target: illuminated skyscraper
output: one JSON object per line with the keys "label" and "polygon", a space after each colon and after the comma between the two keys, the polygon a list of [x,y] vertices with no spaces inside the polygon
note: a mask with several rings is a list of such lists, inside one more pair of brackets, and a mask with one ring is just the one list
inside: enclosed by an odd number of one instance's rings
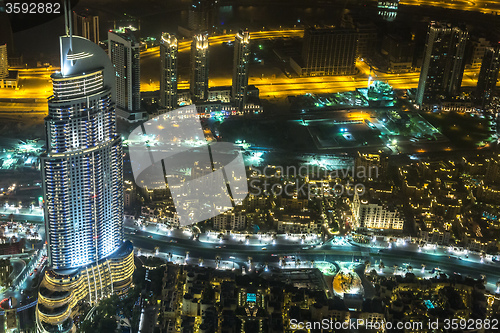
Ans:
{"label": "illuminated skyscraper", "polygon": [[188,14],[188,26],[190,30],[197,33],[205,31],[209,32],[213,32],[216,28],[218,8],[218,0],[193,0],[190,8]]}
{"label": "illuminated skyscraper", "polygon": [[125,119],[130,122],[140,121],[146,119],[146,112],[141,112],[140,83],[140,42],[136,28],[129,27],[108,31],[109,48],[108,46],[109,56],[116,72],[116,98],[117,116]]}
{"label": "illuminated skyscraper", "polygon": [[0,79],[5,78],[9,76],[8,67],[8,59],[7,44],[2,44],[4,45],[0,45]]}
{"label": "illuminated skyscraper", "polygon": [[394,21],[397,15],[399,0],[378,0],[378,13],[381,17],[390,22],[390,21]]}
{"label": "illuminated skyscraper", "polygon": [[245,107],[247,98],[248,78],[249,59],[250,51],[250,36],[248,31],[241,31],[236,34],[234,46],[233,68],[232,91],[232,97],[234,105],[238,110],[243,111]]}
{"label": "illuminated skyscraper", "polygon": [[[123,241],[123,163],[121,137],[117,134],[113,94],[115,86],[115,72],[105,52],[96,44],[82,37],[74,36],[67,30],[67,35],[60,37],[61,71],[52,75],[53,93],[48,102],[49,113],[45,119],[47,151],[41,156],[45,223],[49,266],[40,285],[37,309],[37,327],[40,332],[71,332],[75,330],[72,319],[78,314],[76,304],[83,300],[93,304],[113,293],[121,294],[128,290],[134,268],[132,243]],[[70,16],[67,12],[66,23]]]}
{"label": "illuminated skyscraper", "polygon": [[437,22],[430,22],[420,76],[416,101],[418,105],[429,104],[435,103],[446,97],[452,97],[458,94],[460,90],[464,68],[464,56],[468,35],[467,31],[457,27],[453,27],[448,24],[441,24]]}
{"label": "illuminated skyscraper", "polygon": [[99,32],[99,17],[96,15],[91,15],[87,13],[83,12],[73,12],[74,35],[78,35],[88,39],[97,44],[98,44],[100,39]]}
{"label": "illuminated skyscraper", "polygon": [[496,86],[498,78],[498,74],[500,69],[500,46],[490,47],[486,48],[485,54],[482,62],[477,84],[476,93],[476,97],[477,105],[481,107],[483,110],[487,108],[491,102]]}
{"label": "illuminated skyscraper", "polygon": [[177,38],[173,35],[166,33],[161,35],[160,46],[160,59],[161,63],[160,82],[160,105],[167,110],[171,110],[177,108],[177,63],[178,47]]}
{"label": "illuminated skyscraper", "polygon": [[190,89],[193,101],[200,101],[208,99],[208,81],[209,49],[208,34],[199,34],[194,36],[191,48],[191,72]]}

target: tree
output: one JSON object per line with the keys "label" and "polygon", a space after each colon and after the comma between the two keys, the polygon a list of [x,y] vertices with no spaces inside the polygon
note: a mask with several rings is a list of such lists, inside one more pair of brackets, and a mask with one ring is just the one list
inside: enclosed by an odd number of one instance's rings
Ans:
{"label": "tree", "polygon": [[114,316],[110,317],[112,318],[103,318],[99,323],[97,332],[112,332],[116,330],[117,325],[116,320]]}

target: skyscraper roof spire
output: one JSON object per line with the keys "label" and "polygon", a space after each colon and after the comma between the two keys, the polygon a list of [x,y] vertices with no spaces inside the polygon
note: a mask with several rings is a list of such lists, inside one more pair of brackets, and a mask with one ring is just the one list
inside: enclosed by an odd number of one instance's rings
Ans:
{"label": "skyscraper roof spire", "polygon": [[[70,42],[68,54],[69,55],[73,53],[72,27],[71,4],[70,0],[64,0],[64,8],[65,26],[65,30],[66,36],[69,36],[69,42]],[[70,61],[71,65],[74,65],[74,61]]]}

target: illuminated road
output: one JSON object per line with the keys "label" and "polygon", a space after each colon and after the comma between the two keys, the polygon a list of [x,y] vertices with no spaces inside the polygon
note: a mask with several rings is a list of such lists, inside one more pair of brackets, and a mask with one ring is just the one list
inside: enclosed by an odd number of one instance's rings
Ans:
{"label": "illuminated road", "polygon": [[459,10],[466,11],[475,11],[487,14],[495,14],[500,11],[500,2],[496,1],[486,0],[476,0],[472,1],[464,0],[443,0],[439,1],[427,0],[401,0],[400,4],[404,5],[415,6],[428,6],[439,7],[449,9]]}
{"label": "illuminated road", "polygon": [[134,243],[134,247],[152,251],[157,247],[160,252],[183,256],[189,251],[190,258],[214,259],[218,255],[223,260],[231,260],[233,257],[235,262],[244,265],[250,255],[255,263],[277,263],[280,256],[295,256],[302,261],[312,260],[319,261],[324,260],[342,262],[357,261],[361,263],[368,259],[373,263],[377,260],[383,260],[387,270],[391,270],[394,265],[401,266],[403,262],[410,263],[417,270],[423,263],[429,270],[438,266],[444,272],[451,275],[455,272],[477,278],[484,273],[491,289],[500,277],[500,263],[481,263],[476,261],[462,260],[444,255],[434,255],[432,251],[418,252],[398,247],[381,251],[377,248],[365,247],[350,244],[338,246],[328,242],[321,246],[305,250],[299,245],[285,244],[267,245],[267,250],[261,250],[260,246],[249,246],[227,243],[222,249],[214,248],[214,243],[208,243],[176,238],[174,242],[172,237],[142,231],[135,234],[129,234],[125,236]]}
{"label": "illuminated road", "polygon": [[[358,88],[363,88],[367,87],[370,73],[374,79],[388,82],[393,88],[398,89],[416,88],[418,85],[420,71],[401,74],[389,74],[377,72],[370,72],[370,67],[366,63],[358,61],[356,65],[360,73],[353,76],[337,76],[293,78],[281,77],[273,78],[249,77],[249,85],[255,85],[259,90],[261,98],[281,98],[293,95],[297,95],[309,93],[326,93],[352,91]],[[289,37],[303,37],[303,30],[294,29],[296,30],[288,30],[255,32],[251,33],[251,40],[282,38]],[[477,81],[473,76],[478,74],[479,70],[466,70],[462,82],[462,86],[475,86]],[[233,34],[209,37],[209,43],[211,46],[218,45],[224,42],[232,41],[235,38]],[[231,77],[219,78],[210,77],[209,87],[226,86],[230,86],[232,81]],[[155,47],[141,53],[141,59],[145,59],[159,57],[159,47]],[[142,82],[142,91],[154,91],[159,89],[159,81]],[[190,40],[184,40],[179,43],[179,52],[186,52],[190,50]],[[189,89],[189,82],[185,81],[180,81],[178,85],[178,89]]]}
{"label": "illuminated road", "polygon": [[[259,90],[261,98],[281,98],[293,95],[299,95],[309,93],[326,93],[352,91],[358,88],[366,88],[368,84],[369,75],[362,71],[363,67],[368,66],[364,63],[358,61],[357,66],[360,70],[360,74],[353,76],[338,76],[316,77],[290,78],[283,77],[274,79],[264,78],[249,78],[249,84],[256,86]],[[410,72],[412,73],[396,74],[375,73],[373,78],[377,80],[388,82],[394,89],[405,89],[418,87],[418,84],[420,72]],[[476,86],[478,80],[474,78],[474,74],[477,77],[478,70],[466,70],[462,82],[462,86]],[[213,86],[226,86],[231,85],[231,78],[211,79],[210,82]],[[183,83],[178,85],[180,89],[186,89],[189,87],[188,83]]]}
{"label": "illuminated road", "polygon": [[[303,29],[290,29],[288,30],[265,31],[255,32],[251,32],[250,35],[251,40],[266,40],[278,38],[303,37]],[[209,37],[209,45],[212,46],[219,45],[225,42],[234,41],[234,34],[227,34],[223,35],[213,36]],[[141,52],[141,59],[146,59],[152,57],[159,57],[159,46],[157,46]],[[191,45],[191,39],[183,39],[178,44],[178,52],[189,52]]]}
{"label": "illuminated road", "polygon": [[[259,89],[261,98],[281,98],[292,95],[298,95],[308,93],[326,93],[352,91],[358,88],[363,88],[367,86],[370,73],[374,79],[388,82],[394,89],[414,88],[418,87],[419,72],[415,72],[400,74],[389,74],[377,72],[371,72],[369,66],[363,62],[356,62],[359,74],[351,76],[308,77],[298,78],[289,78],[282,76],[275,78],[263,77],[250,77],[249,84],[254,85]],[[44,69],[46,68],[20,69],[20,90],[0,89],[0,110],[13,112],[24,111],[47,112],[46,98],[50,96],[52,92],[50,74],[59,68]],[[300,37],[304,34],[302,29],[291,29],[287,30],[252,32],[251,36],[252,40],[257,40],[294,37]],[[473,71],[467,70],[464,75],[462,86],[475,86],[478,70]],[[209,44],[214,46],[234,39],[233,33],[219,36],[213,36],[209,38]],[[211,77],[209,83],[210,87],[219,86],[231,86],[231,77],[220,78]],[[140,53],[142,61],[152,58],[159,58],[159,47],[154,47]],[[159,81],[147,83],[142,82],[141,91],[153,91],[159,89]],[[179,44],[179,52],[186,52],[190,50],[190,40],[181,40]],[[186,81],[180,81],[178,87],[180,89],[188,89],[190,84]]]}

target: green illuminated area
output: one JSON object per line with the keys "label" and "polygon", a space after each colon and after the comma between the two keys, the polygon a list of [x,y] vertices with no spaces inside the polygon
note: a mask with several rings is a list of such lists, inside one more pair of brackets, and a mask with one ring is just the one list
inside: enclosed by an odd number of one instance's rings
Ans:
{"label": "green illuminated area", "polygon": [[370,106],[394,106],[395,95],[392,87],[388,83],[380,81],[375,81],[370,83],[368,88],[362,88],[358,90],[365,98],[368,102]]}
{"label": "green illuminated area", "polygon": [[302,114],[312,110],[323,109],[338,109],[348,107],[388,107],[393,106],[396,98],[392,87],[385,82],[379,81],[370,81],[367,88],[360,88],[353,91],[329,93],[325,94],[316,94],[308,93],[304,95],[294,96],[290,96],[288,100],[292,103],[291,109]]}
{"label": "green illuminated area", "polygon": [[288,98],[291,103],[291,109],[302,114],[317,109],[338,109],[348,107],[368,107],[369,105],[368,101],[362,92],[355,90],[357,91],[340,92],[325,94],[314,94],[308,93],[304,95],[295,96],[291,96]]}
{"label": "green illuminated area", "polygon": [[324,111],[313,116],[294,115],[288,121],[264,119],[229,119],[220,125],[220,133],[225,140],[235,142],[245,142],[247,148],[283,149],[296,152],[334,152],[339,150],[364,148],[375,149],[390,149],[394,152],[403,147],[414,151],[421,150],[423,145],[439,142],[444,143],[449,141],[437,129],[417,113],[407,112],[394,108],[371,109],[366,108],[351,110],[340,110]]}

